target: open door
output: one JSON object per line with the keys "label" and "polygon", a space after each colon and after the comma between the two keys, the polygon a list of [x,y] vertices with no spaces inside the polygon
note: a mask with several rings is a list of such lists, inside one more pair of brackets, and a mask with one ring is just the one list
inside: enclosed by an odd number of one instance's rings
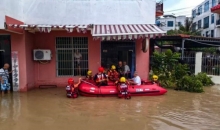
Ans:
{"label": "open door", "polygon": [[[10,35],[0,35],[0,68],[2,68],[5,63],[8,63],[10,66],[9,71],[11,71],[11,66],[12,68],[11,63],[11,46]],[[9,83],[10,81],[11,87],[11,91],[13,91],[12,80],[12,74],[10,74]]]}
{"label": "open door", "polygon": [[[101,45],[101,62],[103,67],[110,69],[111,65],[118,65],[118,61],[126,61],[128,65],[129,66],[132,73],[132,75],[135,70],[135,42],[127,41],[103,41]],[[130,76],[129,77],[130,79]]]}

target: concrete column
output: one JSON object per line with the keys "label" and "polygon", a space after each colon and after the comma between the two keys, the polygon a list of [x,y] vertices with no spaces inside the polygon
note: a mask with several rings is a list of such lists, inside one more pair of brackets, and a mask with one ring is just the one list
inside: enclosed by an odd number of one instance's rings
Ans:
{"label": "concrete column", "polygon": [[202,52],[196,52],[195,59],[195,75],[201,72],[202,70]]}
{"label": "concrete column", "polygon": [[184,55],[184,49],[185,39],[182,39],[182,43],[181,52],[181,58],[183,61]]}

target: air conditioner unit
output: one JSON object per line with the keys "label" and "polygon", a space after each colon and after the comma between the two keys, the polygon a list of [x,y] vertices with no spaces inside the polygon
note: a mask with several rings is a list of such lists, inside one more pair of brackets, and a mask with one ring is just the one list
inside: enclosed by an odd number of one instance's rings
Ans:
{"label": "air conditioner unit", "polygon": [[45,49],[34,49],[33,52],[34,60],[51,60],[51,50]]}

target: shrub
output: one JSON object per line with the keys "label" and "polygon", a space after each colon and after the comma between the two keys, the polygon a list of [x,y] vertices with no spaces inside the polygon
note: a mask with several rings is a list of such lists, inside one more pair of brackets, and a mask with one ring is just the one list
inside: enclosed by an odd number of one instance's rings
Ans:
{"label": "shrub", "polygon": [[196,79],[196,77],[194,76],[185,75],[184,77],[183,75],[183,78],[177,81],[177,84],[175,89],[178,90],[184,90],[190,92],[196,92],[200,93],[198,92],[203,92],[203,85],[200,80]]}
{"label": "shrub", "polygon": [[214,85],[214,82],[210,79],[212,78],[206,75],[208,74],[204,73],[199,73],[195,76],[197,80],[198,79],[203,85],[204,86],[209,86]]}
{"label": "shrub", "polygon": [[153,53],[153,55],[152,68],[153,72],[150,76],[152,77],[153,74],[158,75],[160,84],[164,87],[167,88],[173,88],[177,90],[182,90],[190,92],[203,92],[203,86],[209,86],[214,84],[210,77],[208,77],[206,73],[200,73],[197,75],[189,75],[189,69],[188,65],[178,63],[178,61],[180,58],[180,53],[174,53],[170,50],[166,50],[168,51],[162,53],[156,52]]}

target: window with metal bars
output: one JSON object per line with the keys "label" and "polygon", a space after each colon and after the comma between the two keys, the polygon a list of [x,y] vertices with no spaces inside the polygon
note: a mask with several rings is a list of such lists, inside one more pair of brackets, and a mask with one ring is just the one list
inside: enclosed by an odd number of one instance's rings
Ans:
{"label": "window with metal bars", "polygon": [[56,40],[56,68],[57,76],[76,76],[80,75],[84,76],[88,70],[88,38],[86,37],[57,37]]}

